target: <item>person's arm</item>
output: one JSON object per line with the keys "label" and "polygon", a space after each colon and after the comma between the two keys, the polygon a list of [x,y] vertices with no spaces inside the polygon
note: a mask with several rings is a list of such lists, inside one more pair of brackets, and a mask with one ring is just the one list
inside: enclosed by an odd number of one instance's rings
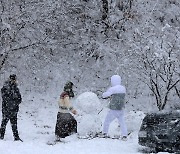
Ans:
{"label": "person's arm", "polygon": [[4,97],[8,94],[7,89],[4,85],[1,89],[1,92],[2,98],[6,98]]}
{"label": "person's arm", "polygon": [[109,88],[107,91],[102,94],[102,98],[106,98],[110,97],[113,93],[112,88]]}
{"label": "person's arm", "polygon": [[69,96],[66,96],[64,99],[64,101],[66,105],[66,106],[73,114],[77,114],[77,112],[73,107],[70,101]]}
{"label": "person's arm", "polygon": [[10,98],[9,93],[10,93],[7,86],[3,86],[1,89],[1,93],[2,99],[4,103],[4,105],[3,103],[4,107],[8,104],[6,104],[7,102]]}
{"label": "person's arm", "polygon": [[3,99],[2,104],[2,111],[3,113],[5,109],[6,111],[7,107],[7,102],[9,97],[8,92],[6,86],[3,86],[1,89],[1,91],[2,101]]}
{"label": "person's arm", "polygon": [[21,94],[18,87],[16,90],[16,92],[18,96],[18,99],[17,97],[19,104],[23,101],[22,100]]}

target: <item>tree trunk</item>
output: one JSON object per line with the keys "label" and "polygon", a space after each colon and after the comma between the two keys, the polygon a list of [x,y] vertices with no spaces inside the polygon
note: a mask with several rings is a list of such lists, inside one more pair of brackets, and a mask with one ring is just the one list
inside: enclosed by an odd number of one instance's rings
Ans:
{"label": "tree trunk", "polygon": [[7,52],[4,56],[0,64],[0,72],[2,68],[5,63],[6,59],[7,61],[8,55],[10,53]]}
{"label": "tree trunk", "polygon": [[108,0],[102,0],[102,8],[103,6],[102,14],[103,12],[102,16],[102,20],[106,20],[106,17],[107,19],[109,9],[108,8]]}

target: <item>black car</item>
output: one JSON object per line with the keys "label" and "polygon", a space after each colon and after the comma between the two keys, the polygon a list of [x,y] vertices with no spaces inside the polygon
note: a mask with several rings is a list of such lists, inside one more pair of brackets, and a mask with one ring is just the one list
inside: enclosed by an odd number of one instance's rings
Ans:
{"label": "black car", "polygon": [[168,152],[180,152],[180,110],[178,110],[174,111],[161,113],[155,113],[147,114],[144,118],[142,122],[138,136],[138,140],[139,144],[143,146],[152,148],[156,150],[156,152],[161,152],[159,151]]}

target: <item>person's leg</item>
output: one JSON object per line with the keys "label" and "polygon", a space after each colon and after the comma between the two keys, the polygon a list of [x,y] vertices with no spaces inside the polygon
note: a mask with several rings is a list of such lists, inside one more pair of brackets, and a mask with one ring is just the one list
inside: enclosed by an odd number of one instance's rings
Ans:
{"label": "person's leg", "polygon": [[117,116],[119,124],[120,124],[121,132],[122,137],[123,136],[127,136],[127,132],[128,134],[127,129],[127,128],[124,118],[124,112],[125,111],[121,110],[119,111],[118,112],[118,116]]}
{"label": "person's leg", "polygon": [[17,113],[13,113],[12,115],[11,113],[10,120],[12,129],[14,138],[16,140],[20,140],[17,126]]}
{"label": "person's leg", "polygon": [[112,121],[116,118],[114,114],[114,112],[115,111],[111,110],[107,113],[104,123],[103,128],[103,133],[108,134],[109,126]]}
{"label": "person's leg", "polygon": [[4,139],[5,132],[7,123],[8,123],[9,119],[7,115],[3,114],[2,119],[2,121],[0,131],[0,139]]}

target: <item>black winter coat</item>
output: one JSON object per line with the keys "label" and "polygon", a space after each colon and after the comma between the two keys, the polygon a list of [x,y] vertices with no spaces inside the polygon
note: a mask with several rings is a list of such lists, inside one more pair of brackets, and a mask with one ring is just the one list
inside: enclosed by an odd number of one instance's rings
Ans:
{"label": "black winter coat", "polygon": [[20,92],[19,91],[19,87],[18,89],[17,84],[13,84],[9,81],[6,81],[4,85],[1,90],[2,100],[2,113],[4,114],[17,113],[19,110],[19,104],[20,104],[22,100]]}

